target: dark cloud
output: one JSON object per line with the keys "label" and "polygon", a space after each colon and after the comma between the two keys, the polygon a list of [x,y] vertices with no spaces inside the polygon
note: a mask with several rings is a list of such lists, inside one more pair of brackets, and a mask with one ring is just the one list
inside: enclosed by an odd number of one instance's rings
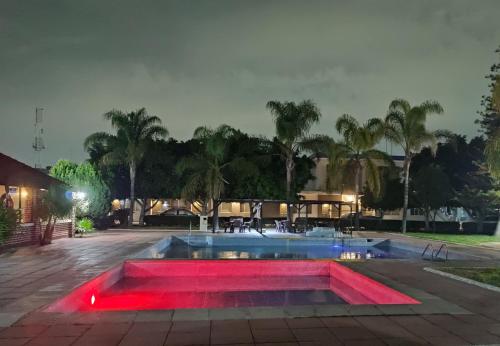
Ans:
{"label": "dark cloud", "polygon": [[187,139],[198,124],[217,125],[224,122],[249,132],[272,136],[273,128],[264,104],[270,99],[294,99],[313,98],[323,110],[324,118],[318,132],[334,134],[333,122],[341,113],[350,113],[362,119],[383,115],[390,100],[395,97],[404,97],[415,103],[429,98],[439,100],[447,111],[445,116],[433,118],[430,126],[445,128],[472,136],[478,131],[473,123],[481,95],[486,92],[487,84],[483,77],[495,58],[493,51],[500,43],[500,4],[497,0],[467,1],[302,1],[12,1],[3,0],[0,4],[0,117],[1,124],[0,150],[28,162],[32,161],[33,112],[36,106],[44,107],[47,149],[44,154],[44,163],[49,164],[61,156],[79,161],[85,157],[81,144],[85,136],[94,131],[108,128],[100,114],[114,107],[127,110],[144,106],[162,118],[174,137]]}

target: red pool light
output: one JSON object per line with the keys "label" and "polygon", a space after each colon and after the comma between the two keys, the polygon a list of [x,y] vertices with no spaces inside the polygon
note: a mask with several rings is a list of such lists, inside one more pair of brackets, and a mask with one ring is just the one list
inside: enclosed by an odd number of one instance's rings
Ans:
{"label": "red pool light", "polygon": [[141,310],[242,307],[288,305],[295,296],[300,298],[302,293],[314,301],[327,304],[340,303],[356,305],[363,304],[419,304],[420,302],[406,295],[352,270],[336,262],[324,260],[131,260],[102,274],[79,287],[63,298],[50,305],[46,310],[50,312]]}

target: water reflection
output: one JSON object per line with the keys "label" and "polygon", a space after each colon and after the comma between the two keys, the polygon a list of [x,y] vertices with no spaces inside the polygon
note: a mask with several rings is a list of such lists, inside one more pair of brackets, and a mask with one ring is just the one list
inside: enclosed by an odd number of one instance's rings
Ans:
{"label": "water reflection", "polygon": [[301,246],[216,246],[199,247],[189,246],[185,244],[173,244],[162,252],[157,257],[168,258],[217,259],[303,259],[330,258],[348,260],[356,260],[378,258],[398,258],[409,257],[408,253],[403,253],[403,251],[389,248],[363,247],[347,247],[327,245]]}

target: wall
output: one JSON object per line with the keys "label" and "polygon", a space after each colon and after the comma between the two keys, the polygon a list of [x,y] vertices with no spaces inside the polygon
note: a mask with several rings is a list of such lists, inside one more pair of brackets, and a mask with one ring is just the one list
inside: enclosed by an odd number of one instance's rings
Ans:
{"label": "wall", "polygon": [[[38,244],[40,240],[41,229],[46,226],[38,223],[31,223],[27,224],[21,224],[11,235],[4,243],[0,245],[0,249],[5,248]],[[71,220],[61,220],[56,223],[54,230],[53,239],[68,238],[72,229],[72,224]]]}

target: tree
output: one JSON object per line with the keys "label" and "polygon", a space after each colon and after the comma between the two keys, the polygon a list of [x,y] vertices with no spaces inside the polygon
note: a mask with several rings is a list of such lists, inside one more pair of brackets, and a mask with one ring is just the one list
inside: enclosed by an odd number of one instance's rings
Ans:
{"label": "tree", "polygon": [[380,173],[376,160],[389,165],[393,165],[392,159],[385,153],[374,148],[384,134],[384,125],[382,120],[374,118],[369,120],[361,126],[356,119],[349,115],[345,114],[336,121],[336,129],[342,137],[342,141],[338,143],[334,143],[332,148],[329,152],[329,163],[327,168],[328,174],[328,184],[330,189],[335,188],[344,183],[350,183],[354,186],[355,202],[355,229],[359,231],[359,196],[362,186],[362,171],[364,166],[366,178],[367,186],[375,195],[379,195],[380,191]]}
{"label": "tree", "polygon": [[400,169],[395,166],[389,167],[381,167],[380,182],[380,192],[376,195],[367,185],[364,190],[364,194],[361,198],[361,202],[364,207],[379,210],[381,214],[380,220],[383,220],[384,212],[390,210],[394,210],[402,208],[403,204],[403,194],[404,186],[401,180],[400,173]]}
{"label": "tree", "polygon": [[409,174],[412,157],[424,147],[429,145],[434,152],[437,142],[437,138],[446,134],[442,131],[436,132],[431,132],[426,129],[426,120],[428,115],[433,114],[443,114],[443,107],[437,101],[426,101],[417,106],[411,106],[408,101],[401,99],[395,99],[390,104],[388,113],[385,118],[386,138],[392,142],[400,146],[405,156],[403,169],[404,175],[404,189],[403,208],[402,233],[406,233],[406,226],[408,207],[409,185]]}
{"label": "tree", "polygon": [[458,194],[457,198],[460,205],[467,210],[468,213],[473,217],[477,224],[477,229],[478,233],[481,233],[483,229],[483,224],[486,217],[495,214],[500,206],[500,197],[493,191],[485,191],[480,189],[472,188],[467,186],[463,191]]}
{"label": "tree", "polygon": [[169,131],[161,125],[161,119],[156,116],[150,115],[146,112],[145,108],[141,108],[136,111],[125,113],[119,110],[112,110],[104,114],[104,118],[110,121],[112,126],[116,130],[116,134],[111,134],[104,132],[98,132],[93,134],[86,138],[84,146],[87,150],[98,143],[105,148],[106,153],[101,157],[101,162],[105,164],[116,164],[120,163],[128,165],[130,184],[130,203],[129,226],[132,226],[135,197],[135,186],[137,169],[141,162],[150,145],[153,140],[166,137]]}
{"label": "tree", "polygon": [[76,211],[77,217],[87,216],[95,220],[102,217],[108,213],[110,206],[110,194],[109,189],[103,181],[97,171],[90,163],[86,162],[79,164],[74,163],[67,160],[60,160],[50,169],[50,175],[57,178],[72,187],[76,191],[85,193],[86,197],[76,205],[77,209]]}
{"label": "tree", "polygon": [[177,169],[180,174],[187,174],[188,178],[186,183],[182,191],[182,195],[189,200],[202,200],[202,215],[208,215],[208,203],[211,199],[213,208],[213,233],[218,229],[218,212],[219,200],[224,190],[224,185],[228,183],[224,176],[224,170],[234,163],[234,161],[227,161],[227,143],[230,137],[235,133],[234,129],[227,125],[222,125],[215,129],[202,126],[197,128],[193,134],[193,138],[199,140],[203,148],[201,152],[180,161]]}
{"label": "tree", "polygon": [[430,228],[429,223],[431,212],[434,212],[433,218],[435,230],[435,219],[439,208],[446,205],[453,196],[453,191],[447,175],[443,172],[439,166],[435,165],[429,165],[421,168],[412,180],[412,184],[415,198],[418,202],[424,211],[425,217],[425,226],[428,231]]}
{"label": "tree", "polygon": [[50,244],[52,241],[53,233],[57,220],[69,216],[73,206],[71,197],[63,187],[55,185],[51,185],[46,192],[45,190],[41,197],[40,204],[35,214],[43,221],[46,222],[45,230],[42,230],[40,240],[40,245]]}
{"label": "tree", "polygon": [[[139,222],[141,226],[144,224],[144,215],[157,204],[162,197],[180,197],[180,178],[175,171],[175,166],[179,158],[175,155],[176,147],[179,145],[177,141],[171,139],[167,141],[163,140],[156,140],[152,142],[148,150],[145,154],[144,158],[137,171],[136,197],[136,201],[141,207]],[[154,203],[148,203],[148,199],[155,199]]]}
{"label": "tree", "polygon": [[500,86],[500,47],[495,51],[498,55],[499,61],[491,66],[490,72],[486,77],[489,82],[489,94],[482,97],[481,105],[483,109],[479,112],[480,118],[475,122],[480,124],[481,128],[487,137],[494,135],[500,127]]}
{"label": "tree", "polygon": [[21,211],[6,207],[0,200],[0,245],[6,240],[8,239],[13,230],[15,230],[19,224],[21,219]]}
{"label": "tree", "polygon": [[307,149],[306,144],[311,127],[320,120],[321,116],[320,110],[312,100],[306,100],[297,104],[294,102],[289,102],[269,101],[266,106],[271,112],[276,128],[276,136],[280,150],[280,153],[285,162],[286,176],[287,219],[289,223],[292,221],[292,210],[290,204],[292,197],[292,185],[295,168],[295,158],[301,150]]}
{"label": "tree", "polygon": [[[492,121],[488,122],[490,132],[485,151],[488,167],[491,173],[495,178],[500,179],[500,63],[491,68],[496,75],[489,77],[494,80],[492,88],[492,97],[488,107],[490,116],[487,118]],[[500,48],[496,51],[500,53]]]}

